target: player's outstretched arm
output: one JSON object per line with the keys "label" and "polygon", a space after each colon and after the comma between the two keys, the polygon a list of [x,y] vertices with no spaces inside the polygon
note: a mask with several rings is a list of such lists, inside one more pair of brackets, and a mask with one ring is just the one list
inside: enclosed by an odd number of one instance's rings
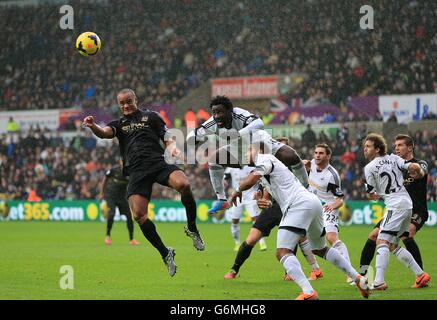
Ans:
{"label": "player's outstretched arm", "polygon": [[239,188],[233,192],[230,198],[230,202],[234,204],[235,205],[237,205],[237,198],[241,199],[242,192],[248,190],[258,182],[261,177],[262,176],[258,173],[254,171],[249,174],[244,180],[240,182]]}
{"label": "player's outstretched arm", "polygon": [[104,139],[110,139],[114,138],[114,132],[112,128],[108,126],[103,127],[103,128],[98,125],[94,122],[94,120],[93,116],[88,116],[84,118],[83,122],[83,126],[90,128],[93,133],[98,137]]}
{"label": "player's outstretched arm", "polygon": [[263,121],[259,118],[257,118],[249,123],[247,126],[239,130],[240,137],[241,136],[246,135],[252,132],[252,131],[264,129],[264,125]]}

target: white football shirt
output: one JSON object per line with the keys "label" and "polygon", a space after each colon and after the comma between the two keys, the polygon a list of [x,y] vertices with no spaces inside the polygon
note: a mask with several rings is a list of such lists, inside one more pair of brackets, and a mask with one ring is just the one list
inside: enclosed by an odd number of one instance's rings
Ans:
{"label": "white football shirt", "polygon": [[330,204],[335,202],[335,198],[341,197],[345,196],[344,195],[341,188],[341,182],[340,177],[337,171],[333,166],[329,164],[320,172],[317,170],[317,166],[314,159],[311,162],[311,167],[309,175],[309,190],[315,194],[321,200],[325,203]]}
{"label": "white football shirt", "polygon": [[370,193],[374,192],[384,199],[385,204],[388,210],[397,209],[412,209],[412,201],[408,193],[403,184],[403,171],[407,169],[409,164],[405,164],[405,160],[394,154],[377,157],[365,166],[366,192]]}
{"label": "white football shirt", "polygon": [[[313,197],[309,191],[304,187],[290,170],[280,161],[274,156],[270,154],[259,154],[255,162],[256,166],[256,172],[262,176],[261,181],[261,185],[267,189],[267,190],[278,203],[283,213],[287,211],[288,207],[295,202],[301,201],[307,194]],[[310,210],[313,207],[309,207]]]}

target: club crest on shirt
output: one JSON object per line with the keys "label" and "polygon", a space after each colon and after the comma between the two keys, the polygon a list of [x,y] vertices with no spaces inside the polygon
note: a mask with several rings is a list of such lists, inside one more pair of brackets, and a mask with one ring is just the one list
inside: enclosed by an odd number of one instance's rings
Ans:
{"label": "club crest on shirt", "polygon": [[148,116],[143,116],[141,119],[142,122],[147,122],[148,120]]}

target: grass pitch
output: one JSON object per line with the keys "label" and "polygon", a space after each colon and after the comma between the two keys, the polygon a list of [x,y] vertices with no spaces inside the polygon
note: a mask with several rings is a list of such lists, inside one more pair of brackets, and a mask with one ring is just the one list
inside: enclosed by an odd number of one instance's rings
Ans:
{"label": "grass pitch", "polygon": [[[223,276],[232,266],[235,255],[229,224],[201,224],[199,228],[206,243],[206,252],[197,252],[183,232],[183,223],[156,223],[165,244],[176,249],[177,274],[171,279],[157,251],[148,244],[136,225],[135,237],[142,245],[135,247],[129,246],[125,222],[114,223],[111,246],[105,246],[103,242],[106,227],[104,223],[62,222],[13,222],[1,221],[0,229],[0,299],[155,299],[159,300],[176,299],[209,299],[247,299],[251,300],[274,299],[294,299],[301,290],[295,283],[282,281],[283,269],[275,257],[276,228],[267,240],[268,250],[261,253],[257,245],[235,280],[224,280]],[[415,277],[392,254],[386,277],[389,287],[388,291],[372,293],[370,300],[387,299],[437,299],[437,289],[432,285],[423,289],[410,289]],[[346,276],[328,263],[317,258],[325,273],[324,279],[312,283],[321,299],[362,299],[356,288],[345,284]],[[423,227],[416,239],[420,247],[426,271],[431,275],[432,281],[437,277],[437,257],[435,253],[435,241],[437,229]],[[343,227],[339,236],[347,244],[353,265],[358,268],[361,250],[371,226]],[[60,281],[64,274],[59,271],[62,265],[72,266],[74,271],[74,290],[64,290],[60,288]],[[306,274],[311,270],[299,252],[299,258]],[[242,240],[247,235],[250,225],[241,225]]]}

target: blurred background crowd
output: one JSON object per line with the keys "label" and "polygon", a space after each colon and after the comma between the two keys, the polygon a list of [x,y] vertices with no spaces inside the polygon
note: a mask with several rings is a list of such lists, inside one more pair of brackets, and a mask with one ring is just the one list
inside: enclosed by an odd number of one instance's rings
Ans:
{"label": "blurred background crowd", "polygon": [[[14,199],[29,199],[29,196],[47,200],[52,199],[95,199],[99,192],[99,184],[103,180],[106,170],[115,165],[119,156],[117,146],[110,143],[105,145],[101,144],[89,133],[80,132],[71,139],[60,138],[59,133],[36,129],[20,134],[9,134],[1,136],[0,149],[0,194],[7,194]],[[290,138],[289,142],[303,158],[311,159],[315,144],[323,142],[328,144],[332,149],[332,165],[338,170],[341,177],[342,187],[347,199],[354,200],[366,200],[364,187],[363,170],[365,164],[361,144],[367,133],[367,129],[364,124],[357,135],[351,136],[346,126],[339,128],[335,136],[330,136],[323,133],[316,134],[310,126],[302,135],[304,139]],[[437,201],[437,129],[432,132],[427,130],[419,131],[412,135],[416,142],[415,156],[428,162],[429,166],[428,187],[428,201]],[[196,199],[214,199],[215,195],[210,182],[207,164],[203,165],[185,165],[185,171],[189,178]],[[152,197],[166,199],[179,199],[179,194],[168,188],[155,184]]]}
{"label": "blurred background crowd", "polygon": [[98,30],[103,46],[99,59],[86,59],[73,52],[75,40],[71,32],[52,27],[59,24],[59,8],[53,5],[26,8],[6,7],[0,11],[0,40],[2,47],[0,54],[0,110],[16,110],[62,108],[99,106],[117,115],[114,93],[127,85],[136,89],[141,104],[174,103],[200,84],[212,78],[250,75],[304,73],[308,78],[283,99],[288,103],[295,97],[299,97],[309,105],[326,102],[341,106],[349,96],[409,93],[429,93],[437,91],[436,61],[437,57],[437,1],[367,1],[376,11],[374,24],[379,26],[371,31],[358,29],[360,3],[349,1],[280,0],[276,1],[224,0],[219,3],[212,1],[181,0],[141,1],[137,0],[123,1],[106,1],[70,2],[75,11],[75,28],[82,30]]}

